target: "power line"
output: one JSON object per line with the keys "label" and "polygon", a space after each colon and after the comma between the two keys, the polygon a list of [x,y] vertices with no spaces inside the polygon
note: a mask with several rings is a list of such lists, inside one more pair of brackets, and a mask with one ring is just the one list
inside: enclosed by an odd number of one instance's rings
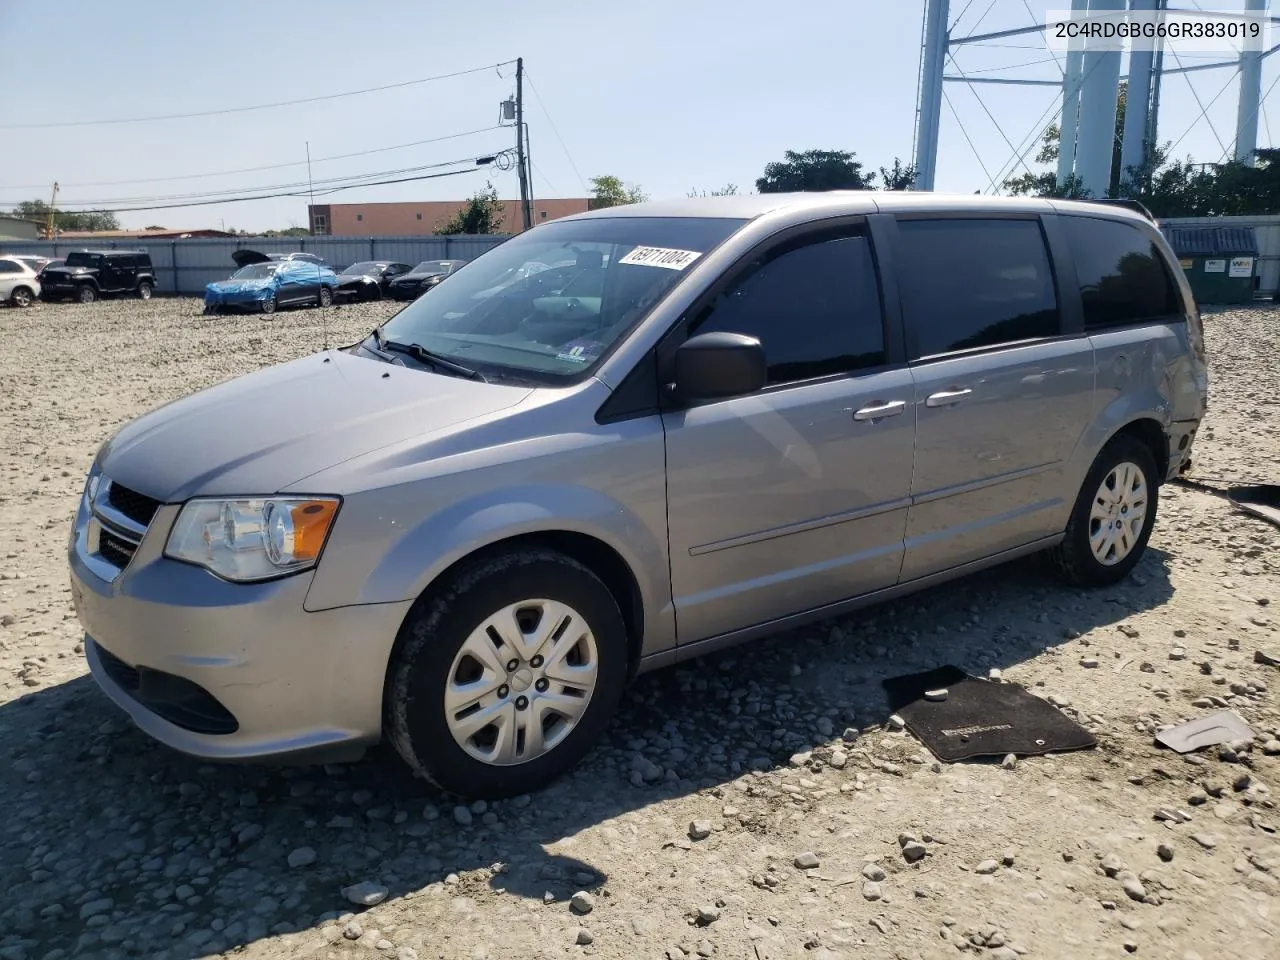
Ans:
{"label": "power line", "polygon": [[[61,184],[62,187],[108,186],[169,182],[210,178],[304,166],[306,161],[292,161],[253,167],[162,177],[153,177],[123,180],[70,183]],[[436,143],[503,129],[499,124],[487,127],[433,138],[326,157],[313,158],[312,164],[353,158]],[[44,189],[48,184],[0,185],[0,190]]]}
{"label": "power line", "polygon": [[[98,199],[81,199],[72,201],[76,206],[97,208],[119,204],[188,200],[214,199],[225,196],[232,196],[249,191],[257,192],[286,190],[302,187],[313,181],[303,180],[293,182],[231,188],[165,195],[150,195],[117,197]],[[318,186],[331,186],[341,184],[356,186],[360,185],[359,181],[457,165],[461,163],[471,163],[497,155],[491,154],[482,154],[450,161],[322,179],[312,182]]]}
{"label": "power line", "polygon": [[[194,207],[292,197],[307,196],[307,189],[262,195],[242,196],[200,201],[101,209],[89,209],[70,211],[59,208],[59,213],[81,213],[104,212],[114,213],[137,212]],[[319,194],[326,195],[363,186],[377,186],[461,175],[475,172],[484,168],[477,167],[467,169],[442,172],[335,187]]]}
{"label": "power line", "polygon": [[942,92],[944,99],[959,127],[961,132],[983,171],[987,175],[990,181],[990,175],[981,156],[969,135],[959,115],[951,101],[949,95],[944,87]]}
{"label": "power line", "polygon": [[588,190],[586,183],[575,163],[566,145],[548,111],[528,71],[524,70],[524,77],[528,82],[537,102],[571,166],[577,178],[584,193]]}
{"label": "power line", "polygon": [[972,75],[990,73],[1010,70],[1047,63],[1057,63],[1057,57],[1049,57],[1031,61],[994,67],[977,69],[971,69],[968,73]]}
{"label": "power line", "polygon": [[[985,103],[972,84],[966,83],[969,89],[995,127],[1002,138],[1013,152],[1017,154],[1018,150],[1009,139],[1002,127],[988,108]],[[948,56],[954,68],[959,72],[961,77],[967,81],[967,77],[954,58],[948,50]],[[1024,159],[1019,154],[1018,158],[1028,173],[1034,176],[1034,172],[1027,165]]]}
{"label": "power line", "polygon": [[[1238,66],[1236,71],[1227,81],[1206,107],[1187,73],[1182,74],[1197,104],[1200,108],[1201,113],[1172,145],[1170,149],[1170,153],[1190,132],[1202,118],[1206,120],[1219,146],[1225,154],[1229,151],[1207,114],[1208,109],[1234,81],[1241,71]],[[1170,48],[1169,52],[1172,53],[1179,66],[1183,65],[1181,59],[1176,50]]]}
{"label": "power line", "polygon": [[[1266,122],[1265,105],[1265,101],[1280,80],[1279,74],[1268,88],[1266,92],[1259,100],[1259,109],[1263,115],[1264,123]],[[1270,143],[1271,137],[1268,123],[1267,132],[1268,142]],[[1227,158],[1227,151],[1224,150],[1222,159],[1224,162]],[[1236,142],[1233,141],[1233,147]]]}
{"label": "power line", "polygon": [[321,102],[409,87],[445,79],[449,79],[497,69],[515,61],[506,61],[423,78],[345,92],[267,103],[179,114],[152,115],[139,117],[30,123],[0,124],[0,129],[41,129],[112,125],[199,118],[241,113]]}

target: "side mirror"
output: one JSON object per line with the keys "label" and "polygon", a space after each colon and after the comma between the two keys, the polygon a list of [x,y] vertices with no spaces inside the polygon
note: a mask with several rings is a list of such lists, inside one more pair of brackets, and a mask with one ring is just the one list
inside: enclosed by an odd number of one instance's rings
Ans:
{"label": "side mirror", "polygon": [[730,332],[714,332],[691,337],[675,351],[675,394],[683,402],[718,399],[748,394],[760,389],[767,384],[767,366],[764,351],[757,338]]}

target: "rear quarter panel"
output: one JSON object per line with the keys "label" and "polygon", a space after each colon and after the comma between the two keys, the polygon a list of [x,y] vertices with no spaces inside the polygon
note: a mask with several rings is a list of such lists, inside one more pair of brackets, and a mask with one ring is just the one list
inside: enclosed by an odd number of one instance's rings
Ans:
{"label": "rear quarter panel", "polygon": [[1126,425],[1140,419],[1152,419],[1168,430],[1175,420],[1196,419],[1203,413],[1203,400],[1196,378],[1186,323],[1174,322],[1120,328],[1095,332],[1090,337],[1094,347],[1096,374],[1093,417],[1074,459],[1072,472],[1078,488],[1098,454],[1107,441]]}

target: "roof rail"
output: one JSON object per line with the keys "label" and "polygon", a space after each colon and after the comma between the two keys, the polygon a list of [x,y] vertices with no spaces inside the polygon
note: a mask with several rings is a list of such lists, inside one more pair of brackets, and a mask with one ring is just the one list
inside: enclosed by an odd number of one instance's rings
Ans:
{"label": "roof rail", "polygon": [[1086,202],[1114,205],[1128,209],[1141,215],[1148,220],[1155,223],[1156,219],[1149,209],[1139,201],[1129,198],[1102,198],[1098,199],[1092,199]]}

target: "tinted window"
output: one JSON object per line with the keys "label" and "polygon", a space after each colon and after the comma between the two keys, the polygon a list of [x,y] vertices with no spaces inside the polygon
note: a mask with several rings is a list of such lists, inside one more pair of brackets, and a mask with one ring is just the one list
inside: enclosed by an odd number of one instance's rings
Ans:
{"label": "tinted window", "polygon": [[689,335],[725,331],[757,337],[765,350],[770,383],[788,382],[883,365],[885,357],[879,293],[869,243],[864,236],[842,236],[787,249],[772,255],[721,295],[691,326]]}
{"label": "tinted window", "polygon": [[65,264],[71,267],[99,267],[101,264],[101,255],[84,252],[72,252],[66,257]]}
{"label": "tinted window", "polygon": [[1062,217],[1062,222],[1073,256],[1082,299],[1086,329],[1095,329],[1147,321],[1180,313],[1182,309],[1178,292],[1154,243],[1141,230],[1128,223],[1083,217]]}
{"label": "tinted window", "polygon": [[0,273],[6,274],[21,273],[22,270],[18,263],[8,260],[0,260]]}
{"label": "tinted window", "polygon": [[900,284],[905,320],[914,339],[914,358],[1051,336],[1060,331],[1053,277],[1039,223],[1033,220],[967,220],[900,221],[901,251],[899,260]]}

